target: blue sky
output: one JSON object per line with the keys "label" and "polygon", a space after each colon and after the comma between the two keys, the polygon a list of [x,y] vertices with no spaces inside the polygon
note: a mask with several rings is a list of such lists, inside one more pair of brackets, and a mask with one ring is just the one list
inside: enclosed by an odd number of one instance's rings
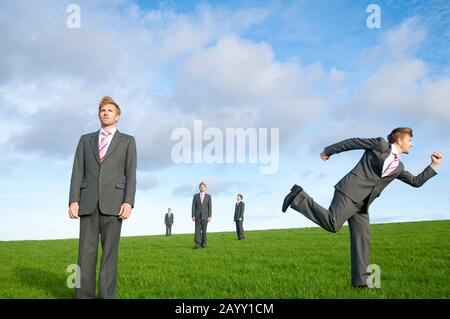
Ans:
{"label": "blue sky", "polygon": [[[416,175],[429,164],[431,153],[436,150],[449,155],[450,93],[450,30],[449,26],[450,6],[447,1],[212,1],[76,1],[81,9],[81,29],[66,28],[67,6],[75,1],[9,1],[0,5],[0,188],[1,213],[0,240],[71,238],[78,236],[78,221],[69,220],[66,212],[73,154],[80,135],[98,130],[97,103],[103,95],[112,95],[124,110],[117,129],[136,136],[138,152],[138,189],[132,217],[124,223],[122,235],[164,234],[163,216],[168,206],[175,212],[174,233],[191,233],[190,208],[193,193],[201,180],[205,181],[213,198],[213,219],[209,231],[232,231],[235,193],[243,193],[246,204],[246,229],[309,227],[315,225],[293,210],[284,215],[280,211],[282,200],[294,182],[300,184],[323,206],[328,207],[333,194],[333,185],[356,164],[363,152],[356,151],[340,154],[323,163],[318,156],[323,147],[348,137],[386,136],[393,127],[410,125],[414,130],[414,148],[412,154],[401,156],[406,168]],[[260,164],[174,164],[169,155],[175,142],[169,138],[174,129],[182,127],[192,130],[195,120],[202,120],[205,128],[278,128],[280,133],[279,171],[266,175],[260,173]],[[421,188],[415,189],[399,181],[393,182],[369,209],[372,223],[449,218],[450,178],[449,165],[445,159],[436,176]],[[381,29],[368,29],[366,8],[372,2],[381,7]]]}

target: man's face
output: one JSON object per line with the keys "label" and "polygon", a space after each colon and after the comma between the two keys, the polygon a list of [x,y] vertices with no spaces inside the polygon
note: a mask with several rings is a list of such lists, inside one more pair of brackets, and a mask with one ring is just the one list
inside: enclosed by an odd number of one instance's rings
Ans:
{"label": "man's face", "polygon": [[171,213],[171,209],[168,209],[168,213],[170,214]]}
{"label": "man's face", "polygon": [[238,194],[236,200],[239,201],[240,201],[240,196]]}
{"label": "man's face", "polygon": [[102,126],[108,126],[115,125],[115,124],[119,119],[119,115],[116,106],[112,104],[106,104],[101,107],[99,111],[99,118],[101,122]]}
{"label": "man's face", "polygon": [[410,135],[404,135],[403,138],[400,138],[398,143],[400,148],[400,150],[403,154],[404,153],[408,154],[412,148],[413,147],[412,138]]}
{"label": "man's face", "polygon": [[199,187],[200,192],[204,192],[206,190],[206,186],[203,184],[202,183]]}

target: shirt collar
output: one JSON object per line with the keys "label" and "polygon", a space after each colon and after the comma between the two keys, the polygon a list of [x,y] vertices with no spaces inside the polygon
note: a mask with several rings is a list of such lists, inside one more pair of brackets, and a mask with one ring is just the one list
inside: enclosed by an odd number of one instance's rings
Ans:
{"label": "shirt collar", "polygon": [[393,144],[391,144],[391,153],[395,155],[400,155],[400,153],[396,146]]}
{"label": "shirt collar", "polygon": [[[114,127],[111,129],[107,131],[111,134],[112,137],[114,135],[117,130],[117,129],[118,128]],[[101,135],[105,130],[102,128],[100,128],[100,130],[99,134]]]}

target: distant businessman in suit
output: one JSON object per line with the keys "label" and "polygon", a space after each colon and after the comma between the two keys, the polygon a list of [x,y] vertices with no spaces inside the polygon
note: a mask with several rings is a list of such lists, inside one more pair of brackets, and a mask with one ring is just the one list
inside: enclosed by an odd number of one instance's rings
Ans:
{"label": "distant businessman in suit", "polygon": [[193,196],[192,207],[192,219],[195,223],[195,237],[194,235],[195,248],[197,249],[206,247],[207,233],[207,224],[211,221],[212,211],[212,202],[210,194],[206,194],[206,185],[203,181],[199,185],[200,192]]}
{"label": "distant businessman in suit", "polygon": [[237,194],[237,201],[235,207],[234,220],[236,224],[236,229],[238,241],[239,240],[245,239],[243,225],[244,216],[245,204],[242,200],[243,199],[243,195],[241,194]]}
{"label": "distant businessman in suit", "polygon": [[174,216],[172,212],[171,213],[171,208],[168,208],[168,212],[165,215],[165,220],[164,222],[166,226],[166,236],[171,236],[171,229],[174,222]]}
{"label": "distant businessman in suit", "polygon": [[352,285],[356,287],[366,287],[368,274],[366,269],[369,264],[371,237],[368,212],[368,207],[380,194],[385,187],[396,178],[414,187],[420,187],[429,179],[437,174],[435,170],[443,158],[440,153],[434,152],[431,156],[431,164],[424,169],[419,175],[415,176],[406,170],[400,160],[400,153],[408,154],[412,147],[412,128],[399,127],[393,130],[388,136],[386,141],[382,137],[374,138],[351,138],[326,147],[320,155],[323,160],[328,160],[330,156],[346,151],[358,149],[365,150],[363,156],[354,168],[335,185],[335,193],[328,211],[318,204],[298,185],[293,186],[290,193],[284,199],[282,209],[284,213],[289,206],[330,232],[337,232],[346,220],[350,228]]}
{"label": "distant businessman in suit", "polygon": [[116,283],[118,260],[118,250],[122,221],[130,216],[134,204],[136,185],[136,146],[134,137],[120,132],[115,128],[121,113],[119,105],[110,97],[104,97],[100,102],[98,115],[102,126],[98,131],[81,136],[75,155],[70,186],[69,211],[70,218],[80,218],[80,229],[78,263],[81,273],[80,287],[76,289],[76,298],[95,298],[96,284],[96,269],[99,237],[102,245],[102,253],[99,278],[99,292],[100,298],[116,298]]}

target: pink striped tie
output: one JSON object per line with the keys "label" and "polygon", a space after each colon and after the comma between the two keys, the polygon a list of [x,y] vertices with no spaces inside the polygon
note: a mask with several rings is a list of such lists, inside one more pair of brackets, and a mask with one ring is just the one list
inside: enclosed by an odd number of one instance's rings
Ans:
{"label": "pink striped tie", "polygon": [[102,162],[106,154],[108,143],[108,137],[111,133],[107,131],[103,131],[99,147],[99,153],[100,159]]}
{"label": "pink striped tie", "polygon": [[399,155],[398,154],[394,154],[395,156],[394,160],[390,163],[383,173],[382,176],[383,177],[390,175],[398,166],[400,161]]}

